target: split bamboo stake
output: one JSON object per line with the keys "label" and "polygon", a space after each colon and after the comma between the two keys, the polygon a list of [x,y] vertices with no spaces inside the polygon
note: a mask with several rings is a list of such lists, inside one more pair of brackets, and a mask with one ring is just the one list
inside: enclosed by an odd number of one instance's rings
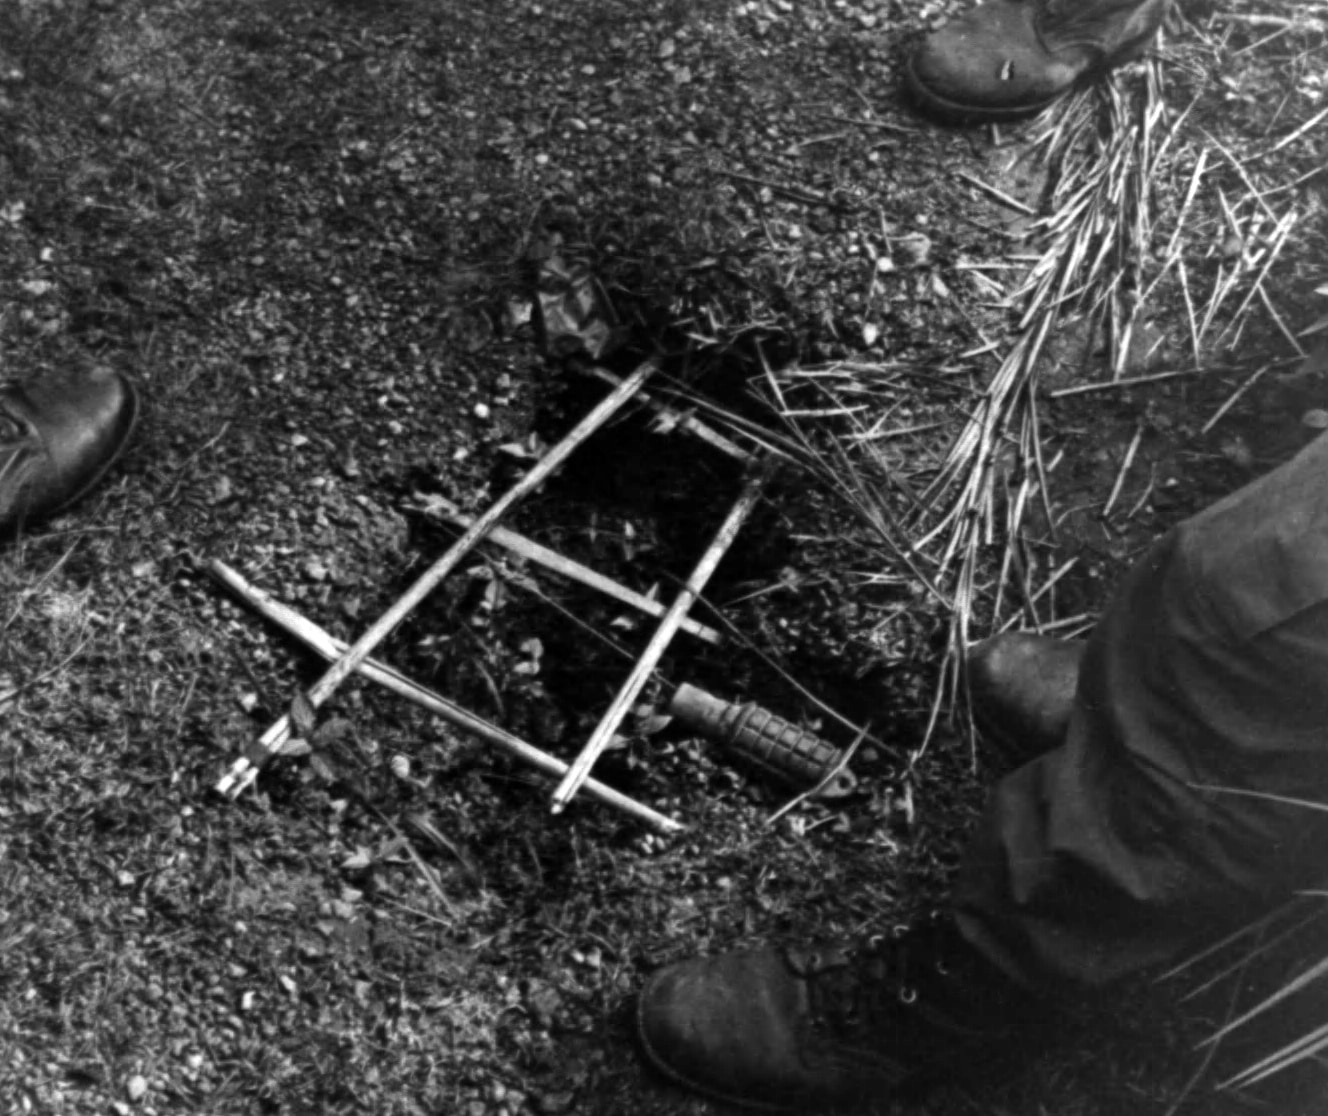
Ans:
{"label": "split bamboo stake", "polygon": [[[502,748],[524,762],[553,777],[560,777],[569,769],[567,764],[416,683],[392,668],[372,659],[366,659],[356,669],[361,675],[494,746]],[[208,564],[212,575],[261,615],[294,636],[324,658],[333,661],[343,654],[349,646],[313,622],[249,582],[239,573],[218,559]],[[680,823],[591,778],[585,785],[587,794],[666,833],[677,832],[684,828]]]}
{"label": "split bamboo stake", "polygon": [[[658,618],[665,614],[666,608],[662,603],[624,586],[593,569],[566,557],[509,529],[500,526],[491,529],[486,541],[503,547],[566,577],[595,589],[648,615]],[[713,646],[723,643],[723,637],[717,630],[688,618],[682,621],[682,629]],[[474,524],[474,518],[452,510],[439,510],[430,513],[453,525],[466,528]]]}
{"label": "split bamboo stake", "polygon": [[[510,508],[541,484],[574,450],[618,411],[656,370],[653,361],[646,361],[624,380],[472,525],[410,588],[407,592],[338,659],[307,693],[308,702],[317,709],[417,605],[452,571]],[[241,757],[217,784],[216,791],[236,797],[253,782],[263,759],[277,752],[291,736],[291,715],[283,715],[260,739],[256,758]]]}
{"label": "split bamboo stake", "polygon": [[655,633],[619,692],[554,792],[552,799],[552,813],[560,814],[587,778],[595,761],[607,747],[613,735],[654,670],[691,606],[702,591],[753,509],[773,466],[771,462],[764,462],[750,470],[739,496],[704,554],[658,626]]}
{"label": "split bamboo stake", "polygon": [[[704,423],[693,415],[676,409],[644,392],[639,396],[645,404],[661,416],[698,439],[738,461],[751,462],[752,454]],[[621,382],[621,378],[596,364],[582,370],[587,374],[604,382],[615,386]]]}

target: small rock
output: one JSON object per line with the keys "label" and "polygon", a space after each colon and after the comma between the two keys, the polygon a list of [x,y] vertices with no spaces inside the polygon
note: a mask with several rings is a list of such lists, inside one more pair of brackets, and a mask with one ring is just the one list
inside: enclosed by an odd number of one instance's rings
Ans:
{"label": "small rock", "polygon": [[932,242],[930,238],[921,232],[910,234],[899,239],[897,243],[899,254],[908,266],[919,267],[928,264],[932,249]]}
{"label": "small rock", "polygon": [[147,1080],[141,1075],[133,1075],[126,1082],[126,1093],[131,1102],[137,1103],[143,1099],[148,1090]]}
{"label": "small rock", "polygon": [[546,1116],[556,1116],[570,1110],[573,1100],[573,1093],[565,1091],[553,1091],[540,1094],[532,1098],[537,1111]]}
{"label": "small rock", "polygon": [[531,980],[526,988],[524,1000],[526,1009],[539,1025],[546,1028],[550,1026],[562,1006],[561,996],[555,987],[540,981]]}

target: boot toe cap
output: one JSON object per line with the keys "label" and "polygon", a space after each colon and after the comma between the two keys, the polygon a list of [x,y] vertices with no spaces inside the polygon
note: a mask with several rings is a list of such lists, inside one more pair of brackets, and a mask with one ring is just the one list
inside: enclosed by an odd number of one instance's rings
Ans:
{"label": "boot toe cap", "polygon": [[1043,48],[1032,23],[1032,4],[993,0],[961,16],[929,36],[910,57],[907,72],[910,87],[924,107],[943,118],[971,122],[1019,119],[1040,111],[1073,86],[1083,69],[1072,60],[1053,56]]}
{"label": "boot toe cap", "polygon": [[127,379],[106,368],[86,373],[60,373],[30,383],[0,388],[0,412],[10,420],[2,428],[8,436],[0,440],[0,531],[59,511],[80,497],[100,479],[122,452],[137,422],[139,407],[138,393]]}
{"label": "boot toe cap", "polygon": [[800,1016],[799,990],[779,951],[769,948],[680,962],[655,973],[641,992],[637,1006],[637,1035],[647,1059],[667,1076],[692,1089],[729,1102],[770,1109],[796,1107],[799,1096],[796,1035],[790,1023]]}

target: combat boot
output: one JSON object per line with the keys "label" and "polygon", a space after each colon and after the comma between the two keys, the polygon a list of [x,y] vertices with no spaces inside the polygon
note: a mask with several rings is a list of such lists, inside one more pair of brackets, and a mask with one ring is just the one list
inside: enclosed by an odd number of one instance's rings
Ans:
{"label": "combat boot", "polygon": [[692,1089],[728,1103],[771,1110],[807,1111],[899,1096],[1013,1057],[1053,1016],[1047,1005],[994,967],[963,940],[951,919],[944,917],[855,945],[807,950],[763,948],[685,961],[660,970],[646,985],[638,1002],[638,1034],[647,1059],[668,1077]]}
{"label": "combat boot", "polygon": [[101,479],[125,447],[135,425],[140,405],[134,386],[118,374],[105,368],[86,372],[61,372],[25,382],[0,381],[0,535],[12,533],[18,526],[54,514],[76,501]]}
{"label": "combat boot", "polygon": [[907,62],[906,80],[922,109],[943,120],[958,123],[1004,122],[1035,114],[1078,85],[1096,79],[1111,68],[1138,57],[1151,44],[1165,16],[1170,0],[986,0],[927,37]]}

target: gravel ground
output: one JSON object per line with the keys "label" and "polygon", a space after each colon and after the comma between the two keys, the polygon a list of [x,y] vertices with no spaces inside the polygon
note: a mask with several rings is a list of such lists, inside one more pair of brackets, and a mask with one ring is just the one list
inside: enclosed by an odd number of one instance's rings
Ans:
{"label": "gravel ground", "polygon": [[[811,806],[767,827],[785,794],[739,775],[707,746],[641,719],[603,766],[605,779],[690,825],[668,841],[592,805],[550,818],[542,781],[452,729],[367,687],[350,686],[319,716],[309,757],[278,760],[238,804],[213,796],[216,779],[320,672],[320,664],[218,590],[202,566],[217,557],[343,637],[354,638],[443,548],[445,536],[416,509],[440,498],[480,511],[507,485],[529,449],[556,436],[585,403],[585,388],[543,355],[527,317],[531,260],[552,249],[595,268],[634,335],[716,367],[754,341],[805,367],[842,358],[981,374],[963,358],[1006,328],[1006,256],[1018,216],[970,179],[1033,198],[1038,176],[1007,169],[1011,138],[929,127],[902,100],[896,66],[911,41],[955,5],[879,0],[582,0],[567,4],[401,0],[20,0],[0,11],[0,354],[5,374],[26,375],[69,362],[108,362],[136,378],[148,404],[139,438],[105,488],[67,515],[0,551],[0,1113],[595,1114],[708,1112],[637,1068],[624,1004],[658,962],[743,940],[860,933],[936,902],[992,766],[947,736],[906,772],[891,750],[919,739],[946,619],[884,561],[845,510],[798,475],[784,477],[716,585],[729,617],[792,672],[887,740],[859,758],[860,791],[843,807]],[[571,756],[626,668],[575,620],[634,648],[642,629],[537,572],[475,560],[386,646],[383,655],[564,756]],[[664,595],[732,492],[722,466],[629,424],[515,521],[520,529]],[[1146,454],[1176,481],[1120,538],[1101,545],[1071,604],[1095,608],[1114,571],[1166,521],[1257,469],[1319,401],[1313,375],[1234,409],[1232,441],[1198,447],[1189,436],[1249,371],[1240,367],[1209,383],[1060,412],[1066,445],[1094,430],[1071,486],[1103,496],[1141,413],[1156,417]],[[942,1093],[934,1113],[1167,1113],[1195,1069],[1186,1052],[1210,1007],[1181,1018],[1136,990],[1016,1082]],[[748,651],[710,655],[681,645],[666,664],[814,723],[815,711]],[[1231,66],[1230,138],[1260,129],[1270,71],[1257,50]],[[1293,108],[1311,118],[1323,41],[1298,31]],[[925,426],[953,397],[919,390],[898,418]],[[898,454],[932,460],[944,442],[939,434],[899,442]],[[1201,1093],[1203,1112],[1245,1111],[1245,1101]],[[1322,239],[1317,231],[1285,265],[1299,277]],[[1322,214],[1321,182],[1308,180],[1305,212]]]}

